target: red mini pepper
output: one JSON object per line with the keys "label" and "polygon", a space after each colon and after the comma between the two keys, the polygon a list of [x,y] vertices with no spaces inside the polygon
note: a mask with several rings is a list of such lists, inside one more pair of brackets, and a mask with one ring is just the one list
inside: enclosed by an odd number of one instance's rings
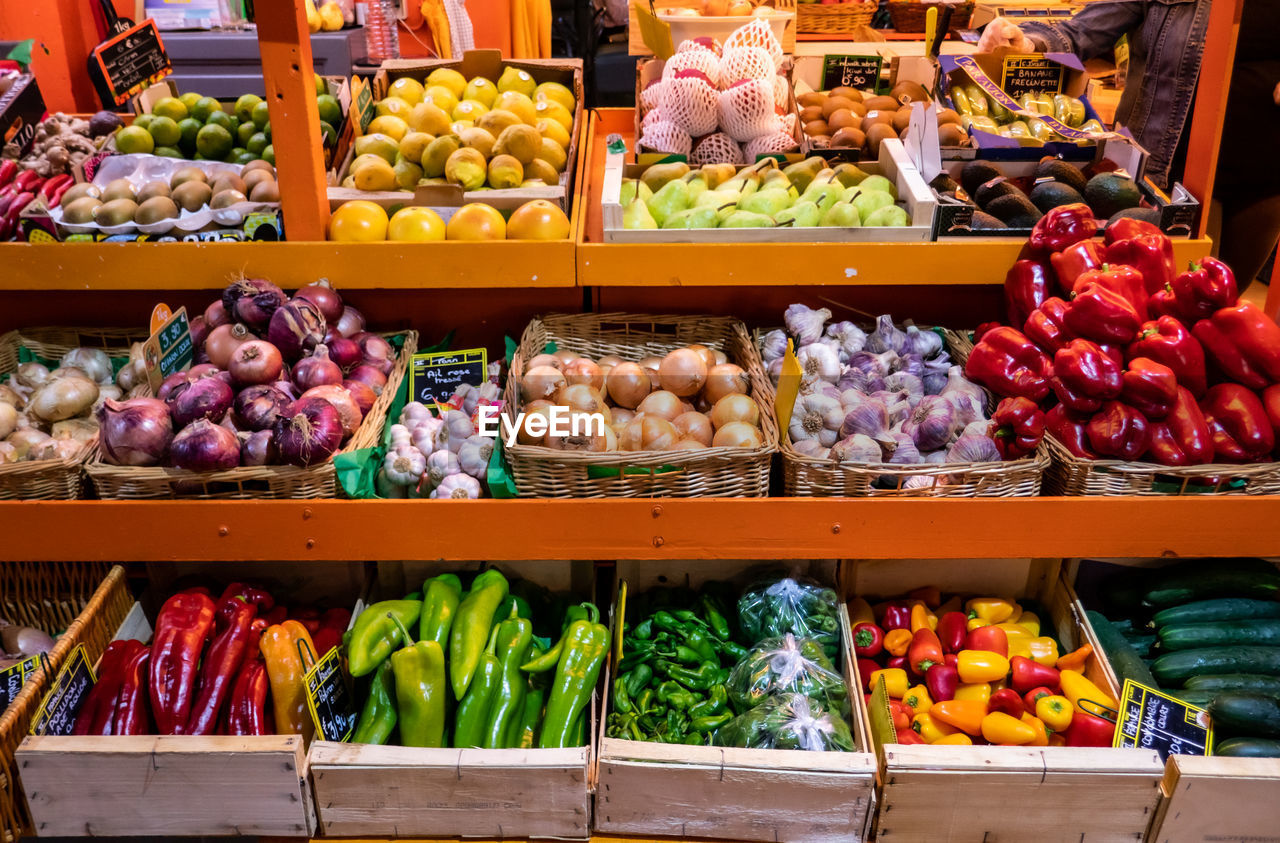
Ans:
{"label": "red mini pepper", "polygon": [[262,589],[240,582],[233,582],[226,587],[217,602],[216,626],[218,630],[224,629],[236,608],[229,600],[236,598],[255,607],[255,614],[261,614],[271,611],[275,606],[275,600],[270,593]]}
{"label": "red mini pepper", "polygon": [[225,601],[224,605],[232,605],[232,613],[225,629],[215,637],[204,659],[199,694],[194,704],[185,734],[206,735],[214,734],[221,713],[230,693],[232,685],[244,659],[252,621],[257,613],[255,608],[235,596]]}
{"label": "red mini pepper", "polygon": [[1017,329],[1002,325],[986,333],[970,354],[965,366],[965,375],[970,379],[988,388],[1001,397],[1024,396],[1038,403],[1049,393],[1049,378],[1052,374],[1050,360],[1039,348]]}
{"label": "red mini pepper", "polygon": [[875,624],[863,622],[856,625],[852,631],[855,655],[861,658],[870,658],[879,655],[883,649],[883,631]]}
{"label": "red mini pepper", "polygon": [[1138,337],[1126,347],[1129,358],[1143,357],[1153,360],[1172,369],[1180,385],[1186,388],[1197,398],[1203,395],[1207,387],[1204,351],[1199,342],[1180,320],[1168,315],[1142,324]]}
{"label": "red mini pepper", "polygon": [[860,683],[863,688],[871,688],[871,674],[883,668],[869,658],[857,658],[856,662]]}
{"label": "red mini pepper", "polygon": [[1080,747],[1111,747],[1114,738],[1115,722],[1078,710],[1073,713],[1071,724],[1063,734],[1067,746]]}
{"label": "red mini pepper", "polygon": [[1136,460],[1144,454],[1148,446],[1148,422],[1141,412],[1118,401],[1111,401],[1104,404],[1101,410],[1090,419],[1085,428],[1091,448],[1101,456],[1130,461]]}
{"label": "red mini pepper", "polygon": [[1019,396],[1001,400],[991,417],[990,434],[1003,460],[1017,460],[1034,453],[1042,440],[1045,432],[1045,416],[1036,403],[1027,398]]}
{"label": "red mini pepper", "polygon": [[1106,260],[1104,247],[1092,240],[1085,240],[1074,244],[1061,252],[1055,253],[1050,258],[1060,290],[1068,297],[1076,289],[1077,281],[1084,273],[1102,268]]}
{"label": "red mini pepper", "polygon": [[1053,208],[1036,222],[1029,237],[1030,246],[1042,253],[1059,252],[1078,242],[1091,239],[1097,232],[1097,222],[1091,209],[1083,202]]}
{"label": "red mini pepper", "polygon": [[1052,268],[1044,261],[1023,259],[1015,262],[1006,275],[1004,286],[1005,307],[1008,324],[1016,326],[1024,324],[1030,313],[1037,309],[1051,294],[1054,281]]}
{"label": "red mini pepper", "polygon": [[1065,327],[1077,336],[1103,343],[1123,345],[1133,340],[1143,321],[1131,301],[1107,286],[1094,282],[1089,282],[1077,288],[1076,296],[1067,308],[1064,319]]}
{"label": "red mini pepper", "polygon": [[256,658],[242,667],[236,679],[232,692],[228,720],[228,733],[232,735],[260,735],[269,734],[274,731],[269,725],[269,714],[266,710],[266,703],[269,681],[264,661]]}
{"label": "red mini pepper", "polygon": [[1164,233],[1142,235],[1114,242],[1106,248],[1107,263],[1124,265],[1134,268],[1142,277],[1145,295],[1150,295],[1166,288],[1174,279],[1176,272],[1172,242]]}
{"label": "red mini pepper", "polygon": [[1038,686],[1024,693],[1023,697],[1023,701],[1025,709],[1028,713],[1035,714],[1036,704],[1041,697],[1054,695],[1054,690],[1046,686]]}
{"label": "red mini pepper", "polygon": [[1089,417],[1075,414],[1059,403],[1046,413],[1046,430],[1056,438],[1073,455],[1082,459],[1098,459],[1098,454],[1091,448],[1085,428]]}
{"label": "red mini pepper", "polygon": [[1177,397],[1178,386],[1176,376],[1172,369],[1149,358],[1136,357],[1130,360],[1128,369],[1123,373],[1123,388],[1119,399],[1143,413],[1151,421],[1163,419],[1170,412]]}
{"label": "red mini pepper", "polygon": [[1004,688],[992,694],[988,700],[988,707],[989,711],[1001,712],[1020,719],[1024,711],[1024,705],[1023,700],[1019,693],[1011,688]]}
{"label": "red mini pepper", "polygon": [[935,703],[953,699],[959,686],[959,678],[957,666],[949,664],[939,664],[931,666],[925,674],[925,681],[930,697]]}
{"label": "red mini pepper", "polygon": [[313,636],[313,643],[316,648],[317,657],[321,657],[333,648],[341,645],[342,637],[350,623],[351,615],[350,611],[343,608],[334,608],[325,611],[320,620],[320,628]]}
{"label": "red mini pepper", "polygon": [[898,744],[907,745],[921,745],[925,744],[924,739],[910,727],[905,729],[895,729]]}
{"label": "red mini pepper", "polygon": [[1210,432],[1216,459],[1233,463],[1256,462],[1268,456],[1275,445],[1275,433],[1262,402],[1254,392],[1238,384],[1219,384],[1209,389],[1199,403]]}
{"label": "red mini pepper", "polygon": [[1074,336],[1065,326],[1065,316],[1068,306],[1066,301],[1057,297],[1050,297],[1043,302],[1040,307],[1029,315],[1023,326],[1024,335],[1050,356],[1068,343]]}
{"label": "red mini pepper", "polygon": [[886,632],[898,629],[910,629],[910,606],[905,603],[891,602],[886,607],[882,625],[884,631]]}
{"label": "red mini pepper", "polygon": [[908,663],[912,672],[919,675],[924,675],[932,666],[943,663],[944,656],[942,646],[938,636],[931,627],[925,626],[916,630],[908,650]]}
{"label": "red mini pepper", "polygon": [[1123,217],[1107,225],[1104,234],[1104,241],[1109,245],[1122,240],[1144,235],[1164,235],[1163,231],[1157,226],[1145,221],[1127,217]]}
{"label": "red mini pepper", "polygon": [[77,736],[113,734],[115,707],[125,675],[126,666],[130,658],[139,651],[147,648],[140,640],[128,639],[111,641],[103,652],[98,669],[98,679],[89,692],[77,715],[72,734]]}
{"label": "red mini pepper", "polygon": [[1188,270],[1175,276],[1168,286],[1179,315],[1189,323],[1212,316],[1217,310],[1234,305],[1238,298],[1237,282],[1232,271],[1227,265],[1212,257],[1205,257],[1198,263],[1192,262]]}
{"label": "red mini pepper", "polygon": [[985,651],[995,653],[1003,657],[1008,657],[1008,644],[1007,635],[1004,630],[992,625],[977,628],[968,632],[965,644],[963,649]]}
{"label": "red mini pepper", "polygon": [[1052,667],[1044,665],[1024,656],[1016,655],[1010,659],[1010,683],[1012,688],[1019,693],[1024,694],[1040,686],[1044,686],[1050,689],[1058,688],[1060,681],[1059,671]]}
{"label": "red mini pepper", "polygon": [[1203,345],[1209,359],[1230,379],[1253,390],[1261,390],[1272,383],[1280,381],[1280,327],[1260,309],[1248,301],[1242,301],[1233,306],[1221,308],[1210,317],[1195,324],[1193,334]]}
{"label": "red mini pepper", "polygon": [[939,619],[936,632],[939,638],[944,654],[952,654],[957,653],[964,648],[964,644],[967,633],[967,617],[965,613],[958,611],[944,613]]}
{"label": "red mini pepper", "polygon": [[1159,464],[1173,466],[1200,465],[1212,462],[1214,457],[1214,447],[1209,427],[1199,406],[1189,390],[1180,386],[1177,390],[1175,401],[1167,416],[1161,422],[1153,422],[1150,428],[1149,457]]}
{"label": "red mini pepper", "polygon": [[170,597],[163,606],[157,620],[153,640],[149,687],[153,714],[160,734],[181,734],[187,725],[195,692],[199,661],[205,644],[212,630],[215,611],[213,600],[204,593],[183,592]]}
{"label": "red mini pepper", "polygon": [[1075,339],[1054,354],[1054,375],[1052,382],[1054,392],[1061,404],[1074,411],[1084,413],[1097,412],[1105,401],[1119,397],[1123,386],[1121,366],[1097,344],[1089,340]]}
{"label": "red mini pepper", "polygon": [[886,660],[886,668],[893,669],[899,668],[906,670],[908,666],[907,656],[902,656],[891,657]]}
{"label": "red mini pepper", "polygon": [[124,678],[116,704],[114,715],[114,735],[141,735],[150,733],[150,717],[146,677],[152,652],[145,647],[133,654],[125,666]]}

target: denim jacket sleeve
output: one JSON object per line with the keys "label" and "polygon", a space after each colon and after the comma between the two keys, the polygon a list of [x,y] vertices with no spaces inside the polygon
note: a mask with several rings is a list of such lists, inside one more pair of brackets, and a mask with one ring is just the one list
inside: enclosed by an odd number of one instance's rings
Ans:
{"label": "denim jacket sleeve", "polygon": [[1069,20],[1054,25],[1031,22],[1020,25],[1024,32],[1047,52],[1070,52],[1085,60],[1096,58],[1110,52],[1121,37],[1137,28],[1144,18],[1147,0],[1096,0],[1087,5]]}

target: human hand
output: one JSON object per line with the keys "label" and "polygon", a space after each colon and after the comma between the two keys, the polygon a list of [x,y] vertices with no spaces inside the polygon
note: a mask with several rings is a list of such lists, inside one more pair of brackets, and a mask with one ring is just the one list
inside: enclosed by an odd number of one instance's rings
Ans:
{"label": "human hand", "polygon": [[1026,52],[1035,52],[1035,45],[1014,22],[1004,17],[996,17],[984,29],[977,46],[977,52],[990,52],[999,47],[1008,46],[1015,50]]}

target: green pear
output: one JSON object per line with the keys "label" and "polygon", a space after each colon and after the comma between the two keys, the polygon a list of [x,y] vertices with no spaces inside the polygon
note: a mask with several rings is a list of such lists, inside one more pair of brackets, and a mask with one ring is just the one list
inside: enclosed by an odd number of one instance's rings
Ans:
{"label": "green pear", "polygon": [[860,184],[870,175],[858,168],[855,164],[849,163],[841,163],[835,168],[834,175],[845,187],[849,187]]}
{"label": "green pear", "polygon": [[737,204],[737,210],[762,214],[772,217],[792,204],[793,198],[789,192],[779,187],[761,188],[758,192],[744,197]]}
{"label": "green pear", "polygon": [[861,219],[866,220],[876,210],[894,203],[893,197],[889,194],[882,191],[864,191],[860,193],[851,200],[853,205],[857,208]]}
{"label": "green pear", "polygon": [[801,200],[813,201],[824,215],[831,207],[842,199],[844,189],[838,181],[821,184],[813,183]]}
{"label": "green pear", "polygon": [[716,207],[700,207],[687,209],[676,213],[667,218],[662,225],[662,229],[704,229],[717,227],[719,220]]}
{"label": "green pear", "polygon": [[623,229],[632,230],[657,229],[658,224],[650,212],[644,200],[636,197],[625,207],[623,215]]}
{"label": "green pear", "polygon": [[792,183],[785,173],[780,170],[771,170],[763,175],[761,182],[761,189],[772,187],[790,187]]}
{"label": "green pear", "polygon": [[722,189],[706,190],[697,196],[693,203],[692,207],[710,207],[719,208],[725,205],[736,205],[742,195],[737,191]]}
{"label": "green pear", "polygon": [[736,210],[726,216],[720,224],[720,228],[757,228],[774,227],[774,222],[771,217],[763,214],[740,210]]}
{"label": "green pear", "polygon": [[824,158],[813,156],[789,165],[781,171],[787,176],[796,189],[802,193],[818,173],[827,166]]}
{"label": "green pear", "polygon": [[686,175],[683,180],[689,185],[690,207],[697,198],[697,197],[709,189],[708,180],[706,174],[696,170]]}
{"label": "green pear", "polygon": [[625,207],[630,205],[631,201],[638,196],[643,200],[646,200],[652,196],[652,192],[648,186],[643,182],[636,179],[624,179],[621,188],[619,204]]}
{"label": "green pear", "polygon": [[896,205],[886,205],[873,212],[866,220],[865,226],[906,227],[909,223],[908,216],[904,209]]}
{"label": "green pear", "polygon": [[714,189],[718,187],[736,175],[737,169],[735,165],[727,163],[721,163],[717,164],[706,164],[701,167],[701,171],[706,175],[708,187]]}
{"label": "green pear", "polygon": [[646,203],[651,214],[659,226],[670,216],[688,207],[690,203],[690,189],[688,183],[678,178],[667,182]]}
{"label": "green pear", "polygon": [[860,216],[856,207],[847,201],[841,201],[834,204],[822,217],[820,225],[824,227],[856,227],[860,225]]}
{"label": "green pear", "polygon": [[722,189],[736,190],[745,196],[756,191],[760,187],[761,175],[758,171],[742,170],[734,177],[718,186]]}
{"label": "green pear", "polygon": [[897,190],[893,183],[883,176],[878,175],[869,176],[859,184],[865,191],[879,191],[887,193],[896,200],[897,198]]}
{"label": "green pear", "polygon": [[814,227],[818,225],[822,216],[822,212],[814,201],[803,200],[797,202],[788,208],[784,209],[775,215],[776,224],[780,226],[789,224],[793,227]]}
{"label": "green pear", "polygon": [[655,193],[671,180],[683,178],[690,170],[689,165],[684,162],[672,162],[652,165],[646,169],[640,178],[648,186],[651,191]]}

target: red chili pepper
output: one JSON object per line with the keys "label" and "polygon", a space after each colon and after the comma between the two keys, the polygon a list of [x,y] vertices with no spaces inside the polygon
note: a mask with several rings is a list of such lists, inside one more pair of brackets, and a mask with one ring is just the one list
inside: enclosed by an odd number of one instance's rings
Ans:
{"label": "red chili pepper", "polygon": [[963,649],[993,652],[1004,657],[1008,657],[1008,640],[1005,631],[996,626],[985,626],[969,631]]}
{"label": "red chili pepper", "polygon": [[193,706],[185,734],[214,735],[219,717],[228,698],[236,675],[243,662],[252,623],[257,609],[234,596],[223,603],[231,606],[231,616],[225,629],[213,640],[203,661],[199,694]]}
{"label": "red chili pepper", "polygon": [[15,226],[23,210],[36,199],[36,194],[30,191],[17,194],[11,202],[5,215],[7,221],[11,227]]}
{"label": "red chili pepper", "polygon": [[1170,411],[1177,397],[1178,383],[1173,369],[1148,358],[1137,357],[1130,360],[1128,369],[1123,373],[1123,389],[1120,396],[1120,400],[1140,411],[1150,421],[1162,420]]}
{"label": "red chili pepper", "polygon": [[1089,417],[1074,414],[1063,405],[1059,404],[1049,410],[1046,414],[1046,431],[1051,434],[1075,456],[1082,459],[1098,459],[1099,455],[1091,448],[1086,431],[1086,426]]}
{"label": "red chili pepper", "polygon": [[75,181],[71,181],[65,183],[59,187],[49,201],[49,207],[51,208],[59,206],[63,197],[74,185]]}
{"label": "red chili pepper", "polygon": [[962,611],[945,612],[939,619],[936,631],[940,641],[944,654],[950,654],[957,653],[964,648],[964,642],[967,635],[967,616]]}
{"label": "red chili pepper", "polygon": [[896,729],[897,744],[908,745],[921,745],[925,744],[924,739],[910,727],[903,729]]}
{"label": "red chili pepper", "polygon": [[1059,288],[1065,296],[1069,296],[1076,289],[1077,281],[1084,273],[1101,268],[1105,262],[1105,250],[1102,245],[1092,240],[1086,240],[1074,244],[1061,252],[1055,253],[1050,258]]}
{"label": "red chili pepper", "polygon": [[930,697],[935,703],[953,699],[959,684],[959,676],[956,666],[947,664],[939,664],[931,667],[925,674],[925,681]]}
{"label": "red chili pepper", "polygon": [[1059,671],[1055,668],[1044,665],[1024,656],[1016,655],[1010,659],[1011,674],[1010,685],[1016,692],[1024,694],[1035,689],[1039,686],[1044,686],[1050,689],[1055,689],[1059,687],[1060,681]]}
{"label": "red chili pepper", "polygon": [[1131,301],[1107,286],[1093,282],[1088,282],[1077,288],[1076,295],[1066,310],[1064,324],[1074,335],[1102,343],[1124,345],[1133,340],[1143,321]]}
{"label": "red chili pepper", "polygon": [[1112,721],[1077,710],[1073,714],[1071,724],[1063,734],[1067,746],[1086,747],[1111,747],[1114,736],[1115,725]]}
{"label": "red chili pepper", "polygon": [[1016,718],[1020,719],[1024,709],[1023,699],[1018,692],[1010,688],[1004,688],[992,694],[988,700],[989,711],[1002,712]]}
{"label": "red chili pepper", "polygon": [[269,684],[265,663],[260,659],[255,658],[244,665],[236,678],[232,693],[227,725],[228,733],[232,735],[261,735],[273,733],[273,729],[269,728],[265,706]]}
{"label": "red chili pepper", "polygon": [[1210,388],[1203,399],[1199,402],[1210,432],[1216,460],[1235,463],[1256,462],[1269,455],[1275,444],[1275,433],[1262,402],[1254,392],[1238,384],[1219,384]]}
{"label": "red chili pepper", "polygon": [[1217,310],[1236,304],[1238,297],[1237,282],[1231,269],[1215,258],[1205,257],[1198,263],[1192,262],[1188,271],[1178,274],[1170,281],[1168,288],[1180,316],[1188,322],[1211,317]]}
{"label": "red chili pepper", "polygon": [[1108,401],[1088,422],[1085,429],[1092,449],[1102,456],[1129,461],[1136,460],[1146,452],[1149,442],[1148,422],[1141,412],[1118,401]]}
{"label": "red chili pepper", "polygon": [[991,418],[991,436],[1003,460],[1017,460],[1034,453],[1042,440],[1045,432],[1045,416],[1036,403],[1027,398],[1020,396],[1001,400]]}
{"label": "red chili pepper", "polygon": [[124,680],[121,687],[114,714],[114,733],[118,735],[141,735],[149,733],[151,719],[149,711],[147,685],[146,677],[152,654],[150,650],[144,648],[134,654],[126,664]]}
{"label": "red chili pepper", "polygon": [[188,722],[196,686],[198,666],[203,648],[212,630],[215,610],[213,600],[203,593],[180,593],[167,600],[158,616],[153,642],[149,685],[152,709],[160,734],[181,734]]}
{"label": "red chili pepper", "polygon": [[1027,691],[1022,697],[1025,709],[1028,713],[1035,714],[1036,703],[1041,697],[1054,695],[1055,691],[1048,687],[1044,686],[1040,686]]}
{"label": "red chili pepper", "polygon": [[1024,396],[1038,403],[1049,393],[1049,378],[1052,374],[1051,365],[1047,356],[1021,332],[1011,327],[1002,326],[988,332],[974,348],[965,364],[965,376],[988,388],[1001,397]]}
{"label": "red chili pepper", "polygon": [[1059,252],[1078,242],[1091,239],[1097,232],[1097,222],[1090,207],[1083,202],[1054,208],[1038,220],[1033,228],[1029,238],[1030,246],[1042,253]]}
{"label": "red chili pepper", "polygon": [[919,675],[924,675],[930,667],[943,663],[943,649],[939,638],[932,628],[925,626],[916,630],[908,649],[908,663],[912,672]]}
{"label": "red chili pepper", "polygon": [[1006,275],[1004,286],[1004,292],[1007,322],[1011,325],[1021,325],[1025,323],[1029,315],[1041,305],[1052,293],[1054,278],[1052,267],[1046,261],[1022,259],[1015,262]]}
{"label": "red chili pepper", "polygon": [[1204,351],[1199,342],[1179,319],[1168,316],[1162,316],[1155,320],[1144,323],[1137,338],[1127,346],[1127,354],[1130,358],[1143,357],[1153,360],[1172,369],[1180,385],[1186,388],[1197,398],[1203,395],[1207,387]]}
{"label": "red chili pepper", "polygon": [[37,194],[47,200],[51,200],[58,190],[63,188],[63,186],[73,184],[74,180],[72,176],[64,174],[52,177],[43,183]]}
{"label": "red chili pepper", "polygon": [[103,652],[98,669],[98,680],[89,692],[77,715],[72,734],[76,736],[113,734],[115,704],[125,677],[125,668],[129,660],[136,652],[146,649],[146,644],[133,639],[111,641]]}
{"label": "red chili pepper", "polygon": [[1176,272],[1172,242],[1164,233],[1142,235],[1114,242],[1106,248],[1107,263],[1125,265],[1133,268],[1141,275],[1146,295],[1150,295],[1166,288],[1174,279]]}
{"label": "red chili pepper", "polygon": [[861,658],[870,658],[879,655],[883,649],[883,631],[875,624],[863,622],[858,624],[853,628],[852,633],[855,655]]}
{"label": "red chili pepper", "polygon": [[1195,324],[1193,334],[1203,345],[1209,359],[1231,380],[1254,390],[1260,390],[1280,379],[1280,327],[1260,309],[1248,301],[1242,301],[1233,306],[1221,308],[1210,317]]}
{"label": "red chili pepper", "polygon": [[26,170],[16,176],[13,182],[15,186],[15,193],[30,192],[34,192],[44,180],[35,170]]}
{"label": "red chili pepper", "polygon": [[1054,376],[1051,382],[1054,392],[1061,404],[1074,411],[1082,413],[1097,412],[1104,401],[1116,398],[1121,394],[1123,382],[1121,366],[1097,344],[1089,340],[1074,339],[1064,348],[1059,349],[1054,356]]}
{"label": "red chili pepper", "polygon": [[1161,422],[1153,422],[1150,427],[1150,444],[1148,456],[1159,464],[1174,466],[1197,465],[1211,463],[1214,457],[1214,447],[1209,427],[1199,406],[1189,390],[1178,386],[1175,400],[1169,413]]}
{"label": "red chili pepper", "polygon": [[1030,314],[1023,327],[1024,334],[1047,354],[1052,355],[1059,349],[1065,347],[1074,336],[1065,326],[1064,321],[1068,305],[1062,298],[1050,297],[1044,301],[1038,309]]}
{"label": "red chili pepper", "polygon": [[1159,235],[1164,236],[1164,232],[1157,226],[1145,221],[1124,217],[1109,224],[1106,228],[1104,234],[1104,241],[1109,245],[1119,241],[1145,235]]}
{"label": "red chili pepper", "polygon": [[904,603],[896,602],[890,602],[886,607],[882,624],[882,628],[886,632],[898,629],[910,629],[910,606]]}
{"label": "red chili pepper", "polygon": [[218,629],[223,629],[237,608],[227,601],[236,598],[255,607],[257,614],[263,614],[275,608],[275,600],[270,593],[262,589],[240,582],[232,582],[223,591],[217,602],[218,609],[216,622]]}
{"label": "red chili pepper", "polygon": [[14,179],[18,173],[18,167],[17,162],[11,159],[0,161],[0,186],[4,186],[10,184]]}

